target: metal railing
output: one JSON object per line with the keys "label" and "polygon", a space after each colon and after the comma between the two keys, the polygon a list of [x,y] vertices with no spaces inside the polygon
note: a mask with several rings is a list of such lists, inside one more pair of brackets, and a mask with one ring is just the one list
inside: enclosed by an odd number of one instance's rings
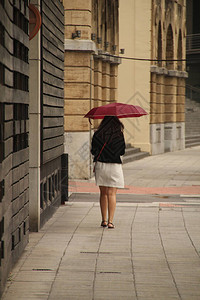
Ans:
{"label": "metal railing", "polygon": [[187,54],[194,53],[200,53],[200,33],[196,34],[190,34],[186,36],[186,50]]}
{"label": "metal railing", "polygon": [[192,100],[196,101],[200,103],[200,87],[196,87],[186,84],[186,97]]}

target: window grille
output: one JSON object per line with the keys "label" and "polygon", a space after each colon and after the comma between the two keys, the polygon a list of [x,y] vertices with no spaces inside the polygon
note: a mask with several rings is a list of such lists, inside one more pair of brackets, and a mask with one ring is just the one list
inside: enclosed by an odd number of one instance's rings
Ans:
{"label": "window grille", "polygon": [[18,8],[14,7],[13,12],[13,20],[14,24],[24,31],[27,35],[28,33],[28,21],[25,17],[20,11]]}
{"label": "window grille", "polygon": [[4,195],[4,181],[3,179],[0,183],[0,201],[1,203]]}
{"label": "window grille", "polygon": [[1,62],[0,64],[0,84],[3,85],[4,85],[5,81],[5,69],[3,64]]}
{"label": "window grille", "polygon": [[14,78],[14,88],[17,89],[25,91],[28,91],[28,76],[25,75],[19,72],[15,71],[14,72],[13,74]]}
{"label": "window grille", "polygon": [[14,56],[20,59],[20,60],[24,60],[23,61],[28,63],[28,48],[26,47],[21,43],[17,40],[14,40]]}
{"label": "window grille", "polygon": [[5,44],[5,29],[1,22],[0,23],[0,43],[3,47]]}
{"label": "window grille", "polygon": [[4,0],[0,0],[0,5],[2,5],[3,9],[5,5]]}
{"label": "window grille", "polygon": [[14,123],[13,128],[14,126],[13,145],[13,152],[15,152],[19,151],[28,147],[28,131],[27,127],[28,113],[28,105],[24,104],[14,104],[14,113],[13,111],[14,117]]}
{"label": "window grille", "polygon": [[2,103],[0,103],[0,162],[1,164],[4,159],[4,104]]}

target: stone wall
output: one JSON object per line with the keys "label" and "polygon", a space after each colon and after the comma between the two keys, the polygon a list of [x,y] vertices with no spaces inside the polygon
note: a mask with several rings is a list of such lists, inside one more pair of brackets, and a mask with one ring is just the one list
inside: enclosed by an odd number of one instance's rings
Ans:
{"label": "stone wall", "polygon": [[10,270],[19,257],[28,242],[29,218],[29,212],[28,208],[29,202],[29,147],[28,143],[29,125],[28,115],[29,101],[28,83],[29,79],[28,50],[29,52],[28,21],[29,13],[27,1],[15,1],[15,5],[10,1],[1,1],[0,4],[0,92],[1,95],[0,100],[0,293],[1,295],[6,280]]}
{"label": "stone wall", "polygon": [[[146,0],[127,0],[119,2],[119,34],[120,48],[124,49],[125,53],[120,55],[122,58],[122,62],[119,67],[119,87],[118,91],[119,95],[119,102],[134,105],[139,105],[147,111],[148,115],[137,118],[131,118],[123,119],[125,139],[126,143],[141,149],[142,151],[151,152],[150,135],[150,118],[149,114],[150,108],[150,64],[149,60],[151,59],[151,23],[152,1]],[[137,60],[137,58],[142,59],[146,59],[145,61]],[[123,59],[123,57],[127,57],[131,59]]]}
{"label": "stone wall", "polygon": [[[84,115],[93,107],[103,105],[117,100],[117,87],[118,65],[121,61],[114,57],[118,52],[118,1],[107,1],[103,0],[99,1],[94,0],[87,1],[83,0],[75,1],[65,0],[64,4],[65,8],[65,150],[69,155],[69,174],[71,178],[81,178],[83,179],[91,177],[91,166],[90,143],[92,135],[92,130],[98,126],[99,122],[95,120],[91,126],[87,119],[84,119]],[[106,56],[111,53],[113,57]]]}
{"label": "stone wall", "polygon": [[37,231],[54,212],[61,202],[61,176],[62,168],[61,159],[64,149],[63,145],[64,135],[64,46],[64,8],[62,3],[58,0],[51,1],[43,0],[31,1],[37,8],[40,13],[42,25],[39,32],[30,42],[30,137],[30,195],[30,230]]}
{"label": "stone wall", "polygon": [[[150,119],[152,154],[156,154],[168,151],[172,151],[184,149],[185,145],[185,79],[187,78],[187,74],[185,71],[185,17],[186,10],[185,1],[178,2],[158,0],[160,1],[154,1],[153,9],[152,28],[152,58],[161,60],[151,65],[151,97],[150,101],[151,105],[151,119]],[[165,10],[165,14],[161,13]]]}
{"label": "stone wall", "polygon": [[54,213],[56,209],[61,203],[61,169],[62,171],[61,159],[64,149],[63,145],[64,137],[64,83],[64,8],[61,2],[57,0],[56,1],[42,0],[42,38],[41,42],[42,50],[42,61],[41,86],[42,90],[41,109],[42,116],[41,133],[41,169],[40,180],[41,196],[40,200],[41,226],[45,223],[48,218]]}
{"label": "stone wall", "polygon": [[8,274],[20,256],[28,241],[29,229],[37,231],[52,214],[61,202],[61,177],[62,165],[64,121],[63,117],[64,111],[64,9],[62,3],[58,0],[46,1],[34,0],[35,9],[38,9],[38,17],[41,12],[42,22],[42,28],[29,42],[29,1],[11,1],[1,0],[0,5],[0,129],[0,295],[2,293]]}

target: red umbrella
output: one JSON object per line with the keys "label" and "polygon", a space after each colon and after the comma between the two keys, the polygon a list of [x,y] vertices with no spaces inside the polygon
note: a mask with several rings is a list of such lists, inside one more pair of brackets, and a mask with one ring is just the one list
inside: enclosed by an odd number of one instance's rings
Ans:
{"label": "red umbrella", "polygon": [[119,118],[138,117],[149,114],[144,110],[144,109],[139,106],[132,105],[121,103],[113,103],[105,105],[98,107],[96,107],[90,110],[84,117],[94,119],[102,119],[106,116],[116,116]]}

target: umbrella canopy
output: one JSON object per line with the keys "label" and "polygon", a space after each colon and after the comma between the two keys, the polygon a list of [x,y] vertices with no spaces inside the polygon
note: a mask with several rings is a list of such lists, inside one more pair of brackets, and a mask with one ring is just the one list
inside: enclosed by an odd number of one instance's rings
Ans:
{"label": "umbrella canopy", "polygon": [[132,105],[121,103],[113,103],[105,105],[98,107],[96,107],[90,110],[84,117],[94,119],[102,119],[106,116],[116,116],[119,118],[138,117],[149,114],[144,110],[144,109],[139,106]]}

